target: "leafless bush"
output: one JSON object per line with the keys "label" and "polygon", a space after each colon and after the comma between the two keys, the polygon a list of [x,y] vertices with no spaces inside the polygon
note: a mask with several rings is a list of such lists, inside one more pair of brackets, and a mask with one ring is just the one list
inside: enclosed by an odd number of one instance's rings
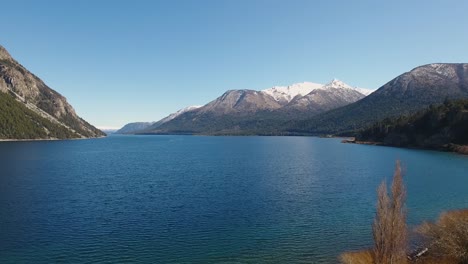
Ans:
{"label": "leafless bush", "polygon": [[405,206],[406,194],[400,162],[397,161],[391,189],[391,197],[388,193],[385,181],[379,186],[377,193],[378,193],[377,210],[373,225],[374,251],[374,262],[378,264],[400,264],[407,263],[406,249],[407,243],[406,210]]}
{"label": "leafless bush", "polygon": [[368,250],[366,251],[346,252],[340,255],[340,262],[344,264],[372,264],[374,263],[373,259],[373,252],[372,250]]}
{"label": "leafless bush", "polygon": [[374,249],[369,251],[348,252],[340,255],[340,261],[345,264],[364,264],[368,263],[385,264],[402,264],[407,263],[406,247],[407,243],[406,210],[405,206],[406,196],[406,189],[404,185],[402,172],[400,162],[397,160],[391,188],[391,196],[389,196],[387,186],[384,180],[377,189],[377,205],[375,219],[372,227],[374,242]]}
{"label": "leafless bush", "polygon": [[435,258],[443,259],[451,258],[456,259],[457,263],[461,263],[465,264],[468,263],[468,209],[464,209],[464,210],[450,211],[441,214],[436,223],[426,222],[417,228],[417,231],[422,234],[429,249],[430,257]]}

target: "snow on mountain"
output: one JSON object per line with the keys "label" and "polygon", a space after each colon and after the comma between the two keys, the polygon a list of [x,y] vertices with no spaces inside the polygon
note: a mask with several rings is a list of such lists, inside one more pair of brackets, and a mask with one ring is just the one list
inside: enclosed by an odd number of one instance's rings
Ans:
{"label": "snow on mountain", "polygon": [[354,87],[353,89],[365,95],[366,96],[367,96],[374,92],[375,90],[366,89],[364,88]]}
{"label": "snow on mountain", "polygon": [[312,90],[321,88],[323,86],[322,84],[308,82],[298,83],[287,86],[277,86],[267,89],[260,91],[267,94],[273,97],[277,101],[284,104],[288,103],[297,96],[304,96],[312,91]]}
{"label": "snow on mountain", "polygon": [[318,88],[314,89],[309,93],[303,96],[298,96],[286,105],[284,109],[300,111],[311,113],[318,113],[323,112],[343,106],[357,101],[365,97],[365,94],[345,83],[334,78],[332,81]]}
{"label": "snow on mountain", "polygon": [[[372,91],[365,89],[352,87],[339,80],[335,79],[325,85],[316,83],[306,82],[298,83],[287,86],[277,86],[259,91],[251,90],[231,90],[227,91],[221,96],[203,106],[190,106],[179,110],[156,122],[146,123],[132,123],[122,129],[127,133],[144,133],[170,127],[178,127],[178,129],[190,131],[193,127],[196,127],[195,120],[201,123],[203,127],[211,127],[206,123],[215,122],[214,118],[222,118],[226,115],[233,115],[237,118],[245,116],[251,116],[255,113],[263,111],[265,112],[278,111],[276,113],[292,111],[297,114],[315,114],[348,104],[356,101],[366,96]],[[188,116],[182,115],[189,112]]]}
{"label": "snow on mountain", "polygon": [[155,123],[156,122],[132,122],[134,123],[129,123],[125,125],[114,133],[118,134],[131,134],[145,129],[149,127]]}
{"label": "snow on mountain", "polygon": [[337,79],[333,79],[332,81],[324,85],[322,84],[308,82],[298,83],[287,86],[277,86],[267,89],[260,91],[273,97],[277,101],[283,104],[287,104],[297,97],[303,97],[311,92],[316,89],[324,89],[335,88],[350,89],[355,90],[367,96],[374,91],[372,90],[361,88],[353,87]]}
{"label": "snow on mountain", "polygon": [[162,119],[157,122],[158,124],[162,124],[167,122],[187,112],[192,111],[201,107],[203,107],[200,105],[196,105],[192,106],[189,106],[181,109],[174,113],[173,113],[166,117]]}
{"label": "snow on mountain", "polygon": [[354,89],[351,86],[337,79],[333,79],[332,81],[322,86],[321,89],[336,88],[341,88],[350,89]]}
{"label": "snow on mountain", "polygon": [[129,134],[143,132],[147,129],[148,129],[152,127],[157,127],[179,116],[180,115],[190,111],[192,111],[201,107],[202,106],[195,105],[197,106],[189,106],[179,110],[177,112],[173,113],[166,117],[156,122],[136,122],[127,124],[116,132],[118,134]]}
{"label": "snow on mountain", "polygon": [[343,83],[338,84],[336,83],[332,85],[322,87],[324,88],[314,90],[308,94],[302,97],[298,97],[293,100],[287,105],[286,104],[285,109],[292,110],[297,110],[310,113],[318,113],[323,112],[340,107],[344,106],[348,104],[353,103],[365,97],[365,95],[361,93],[356,90],[349,87]]}
{"label": "snow on mountain", "polygon": [[333,79],[332,81],[324,85],[321,89],[336,88],[352,89],[357,91],[367,96],[373,92],[373,90],[362,88],[357,87],[353,87],[337,79]]}

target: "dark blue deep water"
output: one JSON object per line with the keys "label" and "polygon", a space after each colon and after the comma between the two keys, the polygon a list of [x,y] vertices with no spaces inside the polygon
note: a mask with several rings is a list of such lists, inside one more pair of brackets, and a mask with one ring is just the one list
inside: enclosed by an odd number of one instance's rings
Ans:
{"label": "dark blue deep water", "polygon": [[391,177],[396,159],[400,159],[406,167],[409,221],[412,226],[426,219],[434,219],[443,210],[468,207],[468,157],[449,153],[347,144],[341,144],[339,139],[325,139],[305,137],[208,137],[186,136],[113,136],[101,139],[45,142],[0,142],[0,263],[336,263],[339,252],[371,246],[371,227],[375,203],[375,190],[382,179]]}

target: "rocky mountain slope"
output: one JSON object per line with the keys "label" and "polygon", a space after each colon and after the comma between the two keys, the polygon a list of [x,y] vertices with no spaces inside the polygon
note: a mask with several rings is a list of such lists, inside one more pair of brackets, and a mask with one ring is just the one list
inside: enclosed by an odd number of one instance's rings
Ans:
{"label": "rocky mountain slope", "polygon": [[290,133],[307,134],[329,134],[344,133],[361,129],[387,117],[392,117],[410,114],[427,107],[432,104],[438,104],[447,99],[459,99],[468,97],[468,64],[449,64],[437,63],[418,67],[395,78],[365,98],[356,102],[304,120],[295,120],[285,124],[282,130]]}
{"label": "rocky mountain slope", "polygon": [[267,94],[271,96],[278,102],[282,105],[286,105],[287,104],[297,97],[301,97],[306,95],[315,89],[319,89],[323,87],[323,84],[314,83],[308,82],[302,82],[304,83],[299,83],[288,86],[277,86],[267,89],[260,91]]}
{"label": "rocky mountain slope", "polygon": [[284,107],[283,111],[289,111],[293,110],[298,111],[306,111],[309,113],[319,113],[347,105],[355,102],[365,97],[365,95],[358,90],[336,79],[331,82],[319,88],[314,89],[307,94],[301,97],[296,97]]}
{"label": "rocky mountain slope", "polygon": [[197,109],[203,106],[194,105],[196,106],[189,106],[181,109],[156,122],[155,121],[156,125],[160,125],[164,123],[168,122],[179,116],[183,114]]}
{"label": "rocky mountain slope", "polygon": [[[16,109],[25,108],[31,111],[20,111],[27,114],[27,122],[32,123],[41,127],[45,133],[36,134],[38,138],[46,139],[49,138],[83,138],[104,136],[105,134],[79,117],[73,108],[62,95],[48,87],[44,82],[30,72],[10,56],[6,49],[0,46],[0,91],[22,104],[22,106],[16,105]],[[8,138],[27,139],[37,138],[28,133],[24,134],[14,134],[8,133]],[[50,130],[57,127],[65,129],[70,133],[56,133]],[[54,125],[51,127],[44,126],[43,119]],[[5,115],[7,113],[3,112],[1,114]]]}
{"label": "rocky mountain slope", "polygon": [[138,132],[146,129],[155,123],[156,122],[133,122],[125,125],[114,133],[117,134],[130,134]]}

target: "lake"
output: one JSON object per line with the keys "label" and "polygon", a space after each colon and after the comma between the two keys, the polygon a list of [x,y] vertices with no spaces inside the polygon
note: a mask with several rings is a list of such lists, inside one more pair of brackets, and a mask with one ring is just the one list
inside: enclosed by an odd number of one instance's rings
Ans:
{"label": "lake", "polygon": [[344,251],[372,247],[371,225],[376,201],[376,188],[383,179],[391,180],[396,159],[400,159],[405,167],[408,192],[408,220],[411,227],[426,219],[435,219],[442,210],[468,207],[468,157],[449,153],[339,143],[341,139],[326,139],[310,137],[215,137],[193,136],[112,136],[100,139],[40,142],[0,142],[0,263],[336,263],[338,255]]}

